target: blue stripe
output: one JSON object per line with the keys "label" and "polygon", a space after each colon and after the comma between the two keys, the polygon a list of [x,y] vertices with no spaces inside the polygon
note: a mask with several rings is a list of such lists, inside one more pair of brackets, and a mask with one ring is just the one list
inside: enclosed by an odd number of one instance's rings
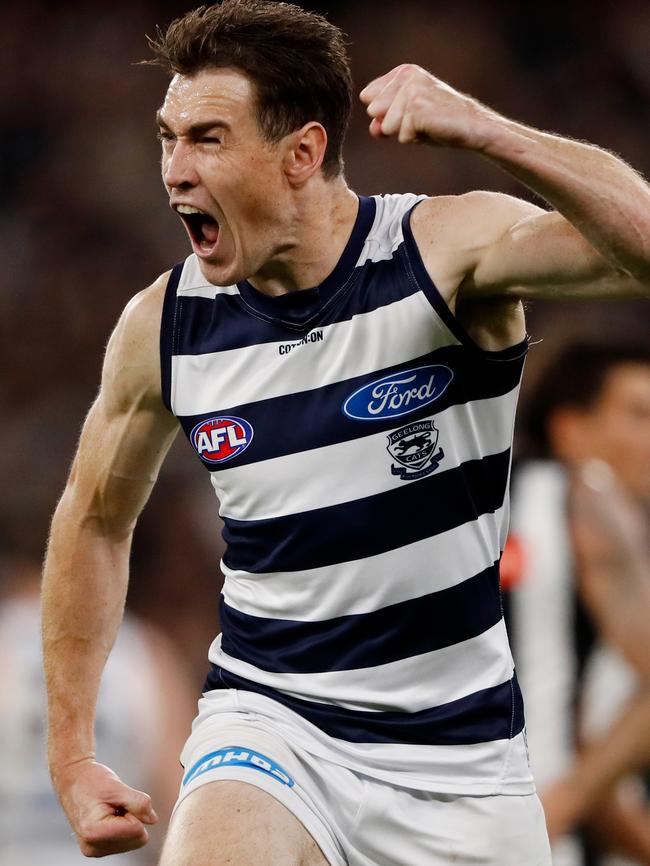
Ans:
{"label": "blue stripe", "polygon": [[264,618],[243,613],[221,601],[222,648],[228,655],[267,671],[283,673],[308,673],[369,668],[434,651],[478,636],[498,623],[502,619],[497,564],[457,585],[417,598],[394,604],[369,613],[341,616],[328,620],[311,622]]}
{"label": "blue stripe", "polygon": [[254,521],[243,521],[226,518],[223,536],[228,547],[223,560],[230,569],[257,573],[306,570],[369,557],[413,543],[464,524],[501,507],[505,498],[510,459],[510,448],[501,453],[466,462],[457,468],[436,472],[428,477],[376,495],[301,513]]}
{"label": "blue stripe", "polygon": [[175,319],[174,314],[177,301],[176,294],[184,264],[180,263],[174,266],[170,274],[165,291],[162,313],[160,339],[161,385],[162,400],[167,409],[171,412],[171,381],[172,355],[176,353],[176,349],[174,345],[174,337]]}
{"label": "blue stripe", "polygon": [[[453,405],[505,395],[518,387],[524,359],[508,363],[487,365],[474,355],[466,352],[462,346],[449,346],[399,364],[319,388],[275,398],[229,407],[216,405],[206,413],[178,417],[188,438],[197,423],[216,415],[226,415],[244,418],[252,425],[256,435],[250,446],[232,461],[222,466],[205,464],[212,472],[335,444],[382,432],[389,432],[404,424],[439,413]],[[437,401],[399,419],[386,418],[368,422],[351,419],[343,413],[343,404],[356,390],[389,374],[429,364],[445,365],[454,371],[454,379]]]}
{"label": "blue stripe", "polygon": [[[212,299],[191,296],[178,298],[179,321],[183,323],[178,342],[177,354],[194,355],[232,350],[265,343],[294,341],[312,329],[350,320],[356,315],[370,312],[421,291],[416,283],[407,279],[405,257],[402,253],[392,260],[373,263],[357,268],[351,281],[329,304],[321,309],[319,315],[312,316],[307,327],[299,327],[289,322],[283,322],[280,318],[268,320],[259,316],[241,296],[221,294]],[[312,290],[304,290],[297,293],[308,308]],[[284,295],[270,300],[277,301],[291,296]]]}
{"label": "blue stripe", "polygon": [[300,715],[330,736],[351,742],[368,743],[398,743],[418,745],[461,745],[510,739],[520,733],[524,726],[522,697],[515,677],[506,683],[474,693],[458,700],[413,713],[356,711],[333,705],[318,703],[291,697],[272,688],[247,680],[214,665],[204,685],[204,690],[231,688],[257,693],[273,699]]}
{"label": "blue stripe", "polygon": [[350,236],[338,261],[328,276],[316,287],[272,297],[257,290],[246,280],[238,284],[241,296],[249,307],[260,317],[281,322],[285,325],[304,332],[314,325],[326,308],[335,302],[351,283],[355,274],[355,269],[376,214],[376,201],[374,197],[358,196],[358,212]]}
{"label": "blue stripe", "polygon": [[411,222],[412,213],[418,202],[410,210],[405,213],[402,219],[404,242],[402,249],[405,267],[408,274],[409,281],[420,288],[442,320],[467,350],[487,361],[506,361],[519,359],[525,356],[528,350],[528,337],[519,343],[501,350],[492,351],[483,349],[471,338],[458,319],[451,311],[448,305],[431,278],[423,261],[412,231]]}

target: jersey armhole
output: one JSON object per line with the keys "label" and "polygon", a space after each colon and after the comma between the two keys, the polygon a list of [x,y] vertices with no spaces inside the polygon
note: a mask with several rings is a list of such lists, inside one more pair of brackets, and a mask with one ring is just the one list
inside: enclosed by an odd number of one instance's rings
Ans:
{"label": "jersey armhole", "polygon": [[172,360],[175,340],[177,336],[175,332],[177,304],[177,290],[182,272],[184,263],[179,263],[174,266],[170,274],[165,291],[162,311],[160,339],[161,385],[162,400],[167,409],[173,414],[171,400]]}
{"label": "jersey armhole", "polygon": [[487,350],[478,345],[469,335],[452,312],[428,273],[424,264],[411,227],[411,216],[415,208],[421,202],[417,202],[407,210],[402,219],[402,225],[404,241],[405,262],[410,272],[410,276],[423,293],[442,321],[462,345],[478,353],[487,360],[509,361],[524,357],[528,351],[529,343],[528,335],[519,343],[501,350]]}

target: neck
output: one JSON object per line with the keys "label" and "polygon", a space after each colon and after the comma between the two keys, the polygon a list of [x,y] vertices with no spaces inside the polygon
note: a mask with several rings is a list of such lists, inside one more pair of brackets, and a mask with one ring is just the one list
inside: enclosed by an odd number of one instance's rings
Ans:
{"label": "neck", "polygon": [[287,217],[278,229],[281,239],[276,254],[261,267],[248,281],[258,290],[270,296],[276,296],[317,286],[333,271],[350,237],[358,212],[358,198],[347,186],[343,177],[329,182],[320,178],[307,188],[294,192],[290,204],[286,211]]}

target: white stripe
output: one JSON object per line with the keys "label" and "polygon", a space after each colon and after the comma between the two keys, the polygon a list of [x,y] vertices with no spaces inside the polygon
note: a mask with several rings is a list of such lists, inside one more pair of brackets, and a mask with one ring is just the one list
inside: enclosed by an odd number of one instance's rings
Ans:
{"label": "white stripe", "polygon": [[233,286],[219,287],[212,285],[205,285],[201,286],[195,286],[178,291],[177,294],[182,297],[199,297],[213,300],[219,295],[227,295],[236,296],[240,294],[238,287],[234,285]]}
{"label": "white stripe", "polygon": [[[288,354],[279,354],[279,347],[287,341],[266,343],[226,351],[196,355],[177,355],[172,357],[172,407],[176,415],[190,415],[220,411],[246,403],[278,397],[321,387],[405,362],[442,347],[460,343],[437,315],[421,291],[408,297],[366,313],[356,315],[351,319],[323,327],[324,339],[304,346]],[[176,385],[182,382],[182,393]]]}
{"label": "white stripe", "polygon": [[[259,520],[300,513],[356,500],[415,483],[403,480],[391,472],[391,466],[396,463],[387,449],[388,437],[384,431],[373,435],[212,473],[211,480],[220,503],[220,516],[240,520]],[[449,407],[433,417],[439,436],[435,451],[442,447],[444,454],[438,473],[453,469],[468,461],[503,452],[511,446],[513,421],[517,401],[518,387],[504,395]],[[407,425],[410,421],[407,417],[395,420],[396,426]],[[295,484],[287,484],[287,478],[297,479]]]}
{"label": "white stripe", "polygon": [[[348,766],[357,765],[358,771],[365,775],[382,779],[397,786],[466,795],[495,795],[503,793],[524,795],[534,792],[534,785],[528,765],[525,736],[521,733],[514,738],[469,744],[439,745],[417,745],[394,743],[354,743],[334,738],[320,741],[312,752],[330,760],[345,759]],[[296,732],[292,741],[300,743],[305,738],[304,723]],[[252,693],[247,693],[244,703],[248,703]]]}
{"label": "white stripe", "polygon": [[376,213],[374,223],[367,237],[356,266],[361,266],[368,261],[375,262],[391,259],[395,251],[403,241],[402,217],[405,213],[418,202],[427,199],[426,195],[410,194],[392,194],[375,197],[376,205]]}
{"label": "white stripe", "polygon": [[177,295],[181,295],[184,297],[200,297],[209,299],[213,299],[218,295],[224,294],[229,295],[238,295],[239,291],[236,285],[232,285],[223,287],[217,286],[206,280],[200,268],[200,264],[196,255],[192,254],[185,261],[181,277],[177,289]]}
{"label": "white stripe", "polygon": [[417,712],[459,699],[478,691],[499,685],[510,680],[514,672],[503,620],[476,637],[427,653],[374,667],[313,673],[285,673],[269,672],[230,656],[221,649],[221,634],[217,637],[210,648],[209,660],[226,670],[262,685],[268,686],[297,698],[340,706],[351,710],[386,712]]}
{"label": "white stripe", "polygon": [[347,614],[365,613],[453,586],[489,567],[499,558],[499,531],[504,511],[503,507],[496,511],[437,535],[378,555],[345,563],[302,571],[256,574],[230,569],[222,562],[221,567],[225,577],[223,595],[228,605],[248,614],[262,617],[303,621],[321,621]]}

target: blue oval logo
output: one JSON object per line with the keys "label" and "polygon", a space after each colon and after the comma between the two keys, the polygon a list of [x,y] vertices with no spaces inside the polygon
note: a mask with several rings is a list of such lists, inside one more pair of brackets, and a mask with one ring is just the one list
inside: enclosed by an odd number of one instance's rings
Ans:
{"label": "blue oval logo", "polygon": [[241,454],[250,444],[253,438],[253,429],[250,423],[244,419],[232,416],[217,416],[200,422],[193,429],[190,435],[190,439],[198,454],[204,461],[214,464],[225,462]]}
{"label": "blue oval logo", "polygon": [[358,420],[377,420],[402,416],[415,411],[437,400],[444,392],[453,378],[453,373],[448,367],[441,365],[431,365],[389,374],[362,387],[349,396],[343,405],[343,411],[350,418]]}

